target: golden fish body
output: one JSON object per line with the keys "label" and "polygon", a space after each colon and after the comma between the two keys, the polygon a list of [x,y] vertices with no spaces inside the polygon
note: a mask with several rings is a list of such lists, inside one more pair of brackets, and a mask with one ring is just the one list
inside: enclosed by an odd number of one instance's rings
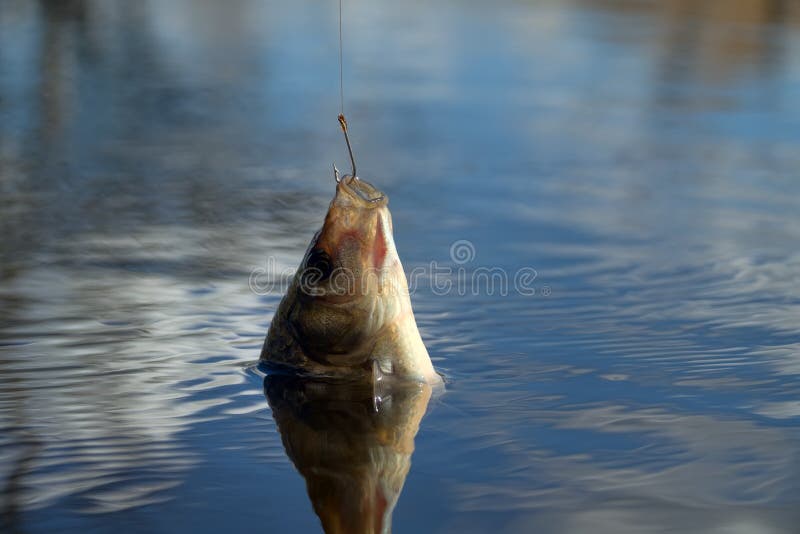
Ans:
{"label": "golden fish body", "polygon": [[395,247],[387,196],[367,182],[346,175],[338,183],[323,225],[310,244],[302,262],[274,316],[261,353],[261,361],[317,375],[381,375],[436,384],[442,381],[434,369],[415,322],[404,271]]}

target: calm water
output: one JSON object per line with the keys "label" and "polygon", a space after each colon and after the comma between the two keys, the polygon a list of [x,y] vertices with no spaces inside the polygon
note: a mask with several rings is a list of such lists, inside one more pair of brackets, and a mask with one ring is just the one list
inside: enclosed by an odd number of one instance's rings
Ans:
{"label": "calm water", "polygon": [[[390,194],[398,249],[407,270],[438,266],[537,270],[531,295],[485,291],[443,294],[422,282],[412,297],[423,339],[449,383],[446,394],[430,401],[393,519],[394,532],[622,533],[637,532],[797,533],[800,515],[800,4],[789,0],[485,2],[370,2],[345,0],[345,90],[360,174]],[[337,3],[250,0],[62,1],[1,0],[0,17],[0,509],[3,532],[320,532],[302,477],[287,456],[255,362],[281,291],[258,294],[248,287],[252,270],[295,268],[333,193],[331,162],[348,167],[338,129]],[[449,248],[460,239],[474,246],[472,261],[454,262]],[[357,420],[392,425],[365,410]],[[390,409],[407,412],[402,397]]]}

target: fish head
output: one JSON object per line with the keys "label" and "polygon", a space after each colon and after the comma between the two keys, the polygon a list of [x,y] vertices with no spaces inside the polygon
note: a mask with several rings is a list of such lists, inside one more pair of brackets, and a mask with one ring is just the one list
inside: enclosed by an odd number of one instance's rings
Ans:
{"label": "fish head", "polygon": [[394,243],[387,196],[368,182],[346,175],[337,184],[336,193],[329,207],[323,226],[311,242],[295,279],[296,305],[289,316],[297,337],[306,355],[324,364],[352,366],[365,362],[382,329],[410,306],[407,283]]}

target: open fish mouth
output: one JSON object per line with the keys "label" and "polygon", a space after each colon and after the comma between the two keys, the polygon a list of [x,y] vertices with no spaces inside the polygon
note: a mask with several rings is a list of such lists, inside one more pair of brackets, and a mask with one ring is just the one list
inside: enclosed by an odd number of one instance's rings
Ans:
{"label": "open fish mouth", "polygon": [[345,175],[339,183],[341,190],[347,193],[365,207],[372,207],[385,206],[388,202],[388,198],[384,193],[368,182],[365,181],[351,175]]}
{"label": "open fish mouth", "polygon": [[385,206],[388,202],[387,196],[371,184],[363,181],[358,178],[355,159],[353,153],[348,133],[348,127],[346,119],[342,113],[338,117],[339,123],[345,138],[352,167],[352,173],[340,177],[339,171],[334,163],[333,167],[334,173],[334,177],[338,185],[337,189],[345,190],[352,196],[361,200],[366,207]]}

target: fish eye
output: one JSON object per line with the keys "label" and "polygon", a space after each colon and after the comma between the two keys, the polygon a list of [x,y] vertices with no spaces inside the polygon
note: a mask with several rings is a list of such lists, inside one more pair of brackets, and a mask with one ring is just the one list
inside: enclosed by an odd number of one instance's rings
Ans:
{"label": "fish eye", "polygon": [[333,266],[332,261],[327,252],[321,249],[313,249],[310,253],[306,262],[306,270],[309,271],[308,276],[313,278],[312,282],[318,282],[324,280],[330,276]]}

